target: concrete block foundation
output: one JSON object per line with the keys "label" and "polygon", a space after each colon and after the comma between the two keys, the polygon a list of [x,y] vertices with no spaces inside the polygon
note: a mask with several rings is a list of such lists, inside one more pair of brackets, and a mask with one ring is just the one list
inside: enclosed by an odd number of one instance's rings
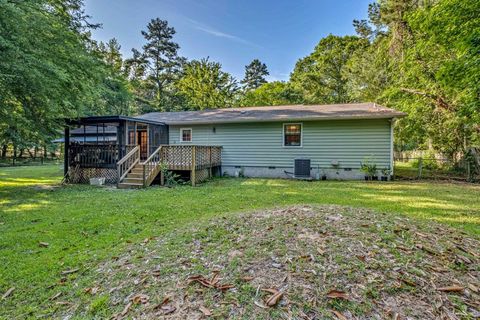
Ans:
{"label": "concrete block foundation", "polygon": [[[223,175],[227,175],[237,177],[242,175],[246,177],[271,178],[293,178],[293,167],[261,167],[239,166],[222,166],[222,171]],[[323,174],[327,175],[327,180],[364,180],[365,174],[358,169],[347,169],[339,168],[337,169],[332,168],[328,169],[319,169],[320,180]],[[312,179],[316,179],[319,170],[315,169],[311,169],[310,175]],[[289,174],[285,173],[285,171],[291,173]]]}

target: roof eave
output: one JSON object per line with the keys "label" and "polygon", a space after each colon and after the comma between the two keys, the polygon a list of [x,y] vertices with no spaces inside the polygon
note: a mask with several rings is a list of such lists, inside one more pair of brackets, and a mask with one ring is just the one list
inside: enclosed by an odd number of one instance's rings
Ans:
{"label": "roof eave", "polygon": [[239,120],[235,119],[230,120],[226,120],[184,121],[164,121],[165,124],[170,125],[197,125],[220,124],[247,123],[270,122],[302,122],[311,121],[346,120],[354,120],[383,119],[388,119],[401,118],[407,115],[404,113],[394,113],[396,114],[382,115],[354,116],[345,116],[341,117],[337,116],[331,117],[320,117],[298,118],[292,118],[270,119],[243,119]]}

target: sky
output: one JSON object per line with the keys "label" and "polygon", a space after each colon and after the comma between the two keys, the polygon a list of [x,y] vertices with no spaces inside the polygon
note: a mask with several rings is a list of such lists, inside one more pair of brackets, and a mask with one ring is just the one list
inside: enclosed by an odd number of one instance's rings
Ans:
{"label": "sky", "polygon": [[132,48],[141,49],[144,40],[141,34],[150,20],[157,17],[166,21],[177,30],[173,40],[180,45],[179,54],[189,59],[198,59],[209,57],[211,61],[220,62],[224,71],[229,72],[239,80],[243,79],[245,66],[254,59],[259,59],[266,64],[270,73],[269,81],[288,80],[297,60],[310,54],[321,38],[330,34],[339,35],[354,34],[353,19],[366,19],[368,5],[372,0],[214,0],[85,0],[86,12],[92,16],[92,22],[102,24],[101,28],[93,31],[93,38],[100,41],[107,41],[112,38],[117,38],[121,44],[124,57],[130,57]]}

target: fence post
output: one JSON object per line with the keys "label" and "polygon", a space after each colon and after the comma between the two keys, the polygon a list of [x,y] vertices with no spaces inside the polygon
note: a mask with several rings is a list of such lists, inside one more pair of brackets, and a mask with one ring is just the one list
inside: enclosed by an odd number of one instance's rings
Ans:
{"label": "fence post", "polygon": [[419,158],[418,169],[418,179],[421,179],[422,175],[423,163],[423,158],[421,157]]}
{"label": "fence post", "polygon": [[209,146],[208,149],[209,165],[209,178],[213,177],[212,176],[212,146]]}
{"label": "fence post", "polygon": [[469,182],[473,182],[473,176],[471,172],[471,164],[468,158],[466,161],[467,169],[466,167],[467,171],[467,181]]}

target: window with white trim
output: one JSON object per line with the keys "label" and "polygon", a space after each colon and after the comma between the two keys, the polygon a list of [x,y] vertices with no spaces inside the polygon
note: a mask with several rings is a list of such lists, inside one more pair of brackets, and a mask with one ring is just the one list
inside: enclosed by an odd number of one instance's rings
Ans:
{"label": "window with white trim", "polygon": [[181,128],[180,131],[180,138],[181,142],[192,142],[192,129],[190,128]]}
{"label": "window with white trim", "polygon": [[287,123],[283,125],[283,146],[286,147],[301,147],[302,145],[302,124],[300,123]]}

